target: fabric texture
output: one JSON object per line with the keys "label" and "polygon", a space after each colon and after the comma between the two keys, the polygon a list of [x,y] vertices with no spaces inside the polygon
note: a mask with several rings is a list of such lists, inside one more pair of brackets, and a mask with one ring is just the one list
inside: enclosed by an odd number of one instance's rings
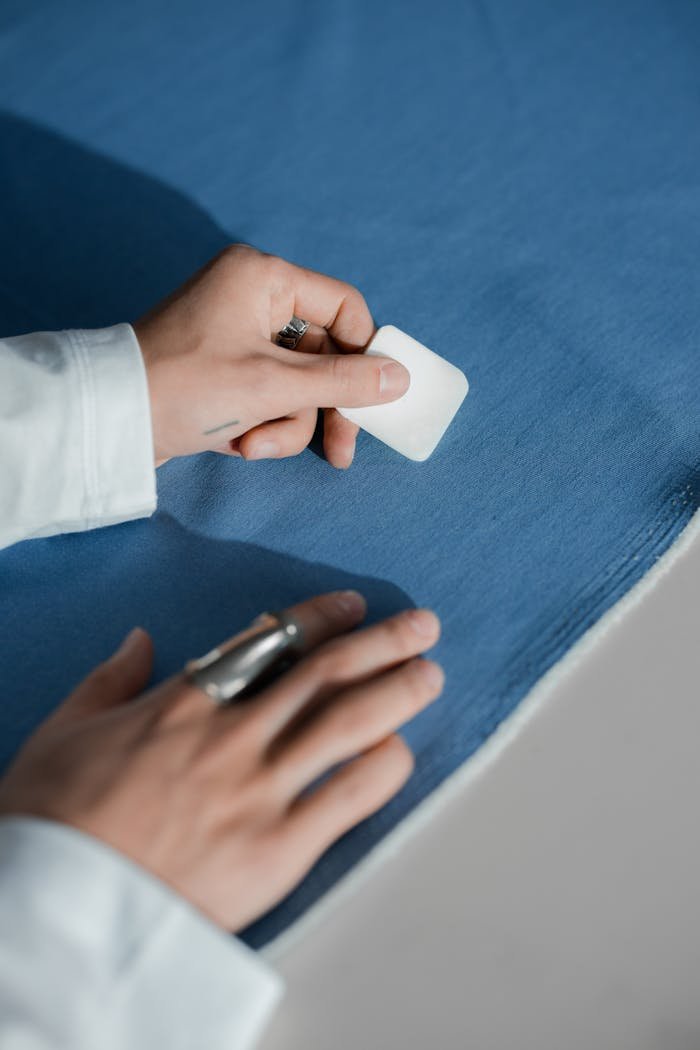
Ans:
{"label": "fabric texture", "polygon": [[119,324],[109,328],[87,331],[40,332],[0,340],[0,547],[28,538],[100,527],[148,515],[155,509],[154,455],[147,378],[138,342],[130,324]]}
{"label": "fabric texture", "polygon": [[245,933],[257,947],[284,929],[482,744],[541,676],[654,564],[699,506],[700,423],[700,10],[694,0],[620,0],[425,2],[161,2],[106,4],[12,0],[0,10],[0,244],[0,333],[131,321],[227,241],[243,240],[359,285],[379,324],[393,323],[466,371],[471,392],[434,456],[412,464],[364,434],[352,470],[337,473],[319,455],[318,443],[293,461],[251,463],[210,455],[169,463],[158,472],[159,508],[154,518],[85,534],[25,542],[0,555],[2,746],[5,761],[32,727],[137,622],[154,632],[159,678],[237,629],[255,614],[333,587],[358,586],[368,597],[370,622],[411,603],[433,606],[443,620],[443,637],[433,653],[447,671],[445,697],[406,729],[418,769],[399,797],[329,850],[298,890]]}
{"label": "fabric texture", "polygon": [[23,818],[1,818],[0,823],[0,1040],[3,1050],[146,1050],[159,1046],[187,1050],[197,1045],[212,1050],[250,1050],[281,994],[282,984],[255,952],[226,935],[163,884],[118,853],[78,830],[47,821]]}

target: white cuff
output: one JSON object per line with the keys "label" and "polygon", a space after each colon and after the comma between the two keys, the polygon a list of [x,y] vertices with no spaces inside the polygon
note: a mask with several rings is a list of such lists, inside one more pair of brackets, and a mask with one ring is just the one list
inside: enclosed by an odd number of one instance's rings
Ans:
{"label": "white cuff", "polygon": [[87,529],[133,519],[152,513],[156,504],[154,453],[147,377],[140,348],[131,325],[125,323],[98,330],[70,330],[66,332],[71,342],[82,392],[85,499],[82,527]]}
{"label": "white cuff", "polygon": [[122,324],[106,329],[41,332],[0,341],[0,547],[27,538],[86,529],[148,515],[156,508],[154,455],[147,378],[139,345],[130,324]]}
{"label": "white cuff", "polygon": [[9,1050],[65,1047],[74,1050],[109,1048],[188,1050],[196,1046],[212,1050],[242,1050],[253,1046],[282,992],[282,982],[252,950],[220,930],[157,879],[100,841],[64,825],[38,819],[13,817],[0,820],[0,1045]]}

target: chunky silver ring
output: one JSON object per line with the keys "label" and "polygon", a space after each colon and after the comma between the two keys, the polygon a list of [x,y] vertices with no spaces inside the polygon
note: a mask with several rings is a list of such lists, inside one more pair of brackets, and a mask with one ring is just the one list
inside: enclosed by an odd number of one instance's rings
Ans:
{"label": "chunky silver ring", "polygon": [[293,314],[290,321],[278,333],[276,339],[277,345],[289,349],[295,349],[301,339],[309,328],[309,323]]}
{"label": "chunky silver ring", "polygon": [[254,620],[251,626],[199,658],[189,661],[185,666],[185,675],[194,684],[205,692],[216,704],[227,705],[275,667],[285,655],[299,655],[299,647],[302,640],[302,631],[300,625],[286,613],[263,613]]}

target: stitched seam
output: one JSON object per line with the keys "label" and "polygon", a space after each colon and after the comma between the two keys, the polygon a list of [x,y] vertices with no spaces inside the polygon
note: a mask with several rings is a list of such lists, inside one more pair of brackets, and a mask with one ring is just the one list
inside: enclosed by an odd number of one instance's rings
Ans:
{"label": "stitched seam", "polygon": [[84,508],[85,526],[88,530],[98,524],[102,503],[96,459],[96,443],[97,435],[94,379],[88,355],[88,350],[81,332],[77,330],[72,330],[67,332],[74,350],[81,390],[81,403],[83,427],[82,441],[83,447],[83,466],[85,482],[85,503]]}
{"label": "stitched seam", "polygon": [[86,526],[89,527],[90,521],[89,515],[90,501],[90,484],[87,443],[87,395],[84,371],[85,367],[80,346],[75,338],[75,331],[67,330],[66,335],[70,352],[74,366],[79,390],[80,432],[82,471],[84,489],[80,515]]}
{"label": "stitched seam", "polygon": [[[700,502],[700,492],[696,492],[691,484],[687,484],[681,490],[670,493],[652,519],[651,524],[646,523],[622,543],[628,548],[628,553],[621,561],[609,562],[580,589],[572,595],[567,604],[569,608],[581,606],[594,607],[598,604],[598,596],[605,586],[620,577],[626,566],[636,567],[641,556],[664,541],[658,534],[673,528],[674,523],[689,519]],[[559,620],[555,629],[544,636],[548,645],[556,644],[557,636],[565,632],[575,613],[571,612],[563,620]],[[532,642],[525,642],[512,656],[508,663],[512,665],[528,652],[532,651]],[[587,610],[583,609],[576,622],[584,618]]]}
{"label": "stitched seam", "polygon": [[[539,646],[523,647],[505,666],[504,671],[508,676],[495,690],[470,695],[470,702],[477,710],[480,704],[483,709],[478,721],[469,728],[470,735],[476,738],[476,744],[466,755],[459,745],[443,751],[439,760],[427,760],[423,766],[423,776],[429,780],[431,773],[439,772],[440,780],[444,778],[445,759],[456,759],[456,765],[460,765],[477,750],[530,690],[563,656],[581,636],[647,573],[654,563],[670,546],[700,507],[700,490],[689,484],[669,495],[652,525],[637,531],[635,535],[645,534],[645,540],[632,549],[612,570],[609,564],[577,595],[585,595],[589,604],[577,616],[568,615],[547,635]],[[515,690],[515,698],[505,711],[502,703],[506,699],[513,700]],[[528,659],[523,663],[516,663],[526,652]]]}
{"label": "stitched seam", "polygon": [[[672,520],[666,519],[661,523],[647,546],[639,549],[621,561],[616,572],[609,574],[607,582],[612,585],[608,589],[604,581],[590,594],[587,606],[564,618],[553,632],[547,636],[539,647],[530,647],[527,658],[512,675],[505,687],[505,691],[510,691],[519,680],[545,665],[549,667],[555,661],[550,658],[570,647],[571,641],[598,620],[601,611],[608,607],[610,597],[628,590],[627,583],[630,579],[641,578],[649,568],[641,559],[642,552],[649,558],[670,545],[665,541],[673,534],[677,534],[677,527],[685,523],[684,518],[680,517]],[[537,670],[534,681],[543,673]]]}
{"label": "stitched seam", "polygon": [[[440,749],[440,758],[434,758],[428,750],[420,765],[420,780],[416,782],[417,794],[409,801],[403,793],[376,816],[363,833],[361,855],[352,859],[345,857],[341,862],[336,845],[327,866],[318,865],[307,879],[313,901],[309,907],[297,890],[285,903],[287,921],[283,924],[272,920],[273,932],[254,933],[246,942],[258,947],[279,937],[283,928],[290,929],[304,913],[308,915],[318,908],[321,895],[337,886],[352,870],[366,862],[367,855],[406,818],[410,818],[423,801],[437,789],[475,754],[500,724],[512,714],[532,688],[571,647],[569,642],[550,664],[539,667],[533,681],[523,682],[516,695],[510,694],[508,708],[503,708],[504,691],[469,694],[469,702],[475,706],[489,704],[468,731],[475,745],[465,752],[462,739],[446,749],[444,736],[435,746]],[[621,599],[620,586],[636,569],[634,584],[647,574],[653,563],[633,559],[645,553],[651,558],[656,551],[663,552],[669,548],[700,507],[700,486],[688,485],[666,497],[660,512],[652,521],[652,529],[647,525],[632,534],[637,537],[646,535],[634,550],[611,570],[612,561],[594,579],[608,578],[611,583],[602,609],[589,608],[588,612],[594,624]],[[324,871],[332,872],[330,878],[325,876]],[[580,593],[591,591],[589,585]],[[676,512],[680,497],[680,513]]]}

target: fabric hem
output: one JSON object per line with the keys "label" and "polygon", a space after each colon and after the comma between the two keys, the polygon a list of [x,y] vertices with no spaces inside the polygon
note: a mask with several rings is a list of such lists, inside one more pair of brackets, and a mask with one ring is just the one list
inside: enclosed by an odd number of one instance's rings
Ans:
{"label": "fabric hem", "polygon": [[[583,633],[565,653],[551,665],[481,745],[456,769],[427,795],[299,918],[259,950],[271,964],[283,957],[296,943],[313,930],[340,904],[358,890],[386,859],[396,856],[405,844],[450,800],[485,773],[514,740],[529,720],[545,706],[554,691],[583,661],[627,614],[647,597],[700,536],[700,510],[696,510],[675,539],[648,571]],[[657,538],[657,545],[667,534]]]}

